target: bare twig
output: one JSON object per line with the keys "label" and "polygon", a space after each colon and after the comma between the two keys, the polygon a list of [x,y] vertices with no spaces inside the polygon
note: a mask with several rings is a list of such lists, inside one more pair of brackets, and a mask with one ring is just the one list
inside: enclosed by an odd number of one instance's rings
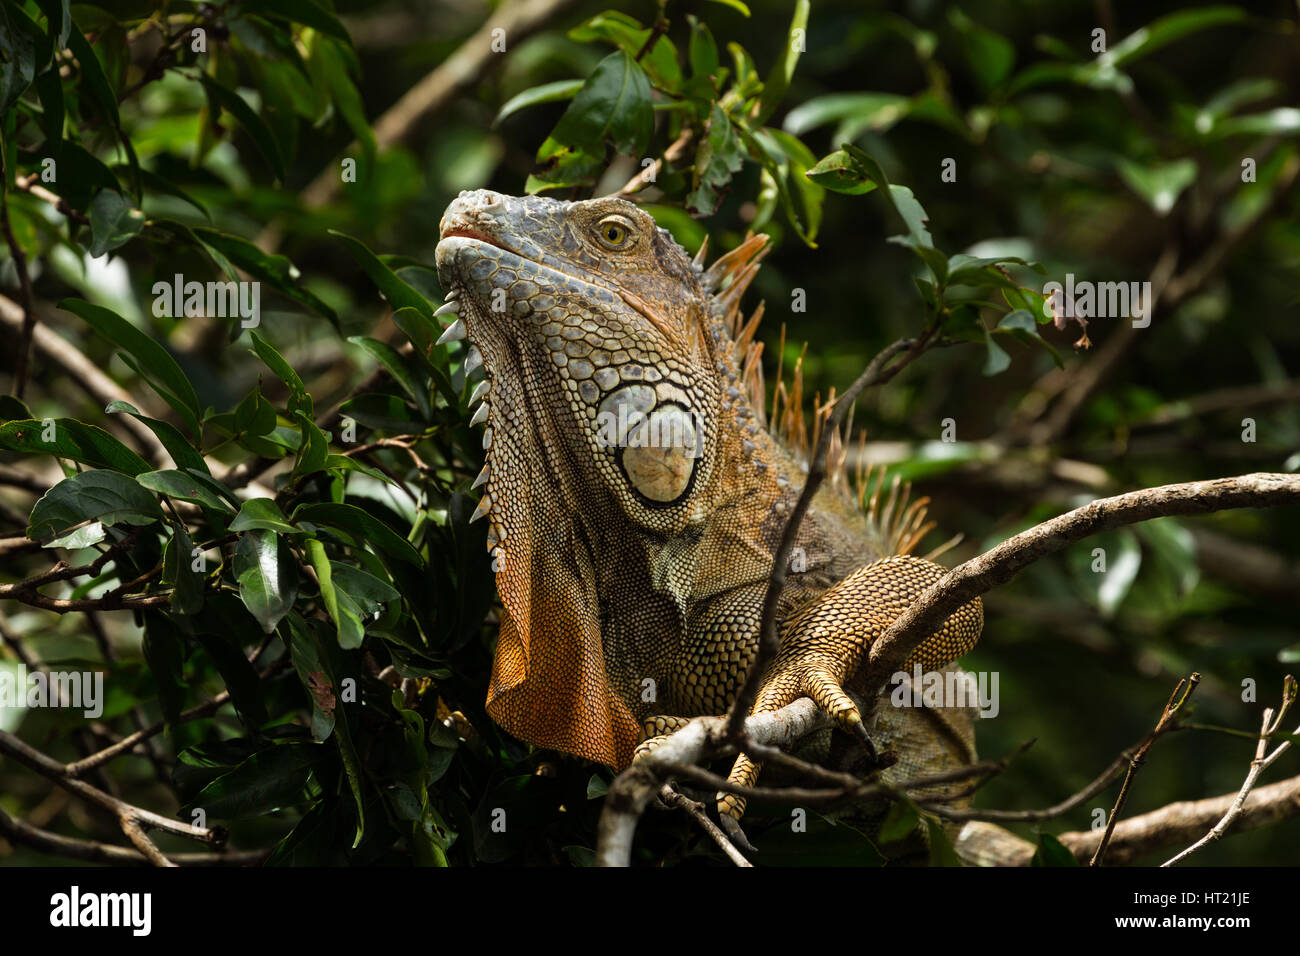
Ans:
{"label": "bare twig", "polygon": [[[99,842],[72,838],[53,833],[25,821],[12,817],[0,807],[0,836],[12,844],[26,846],[44,853],[92,863],[125,864],[141,864],[150,862],[143,853],[135,849],[115,846]],[[182,852],[169,854],[170,861],[181,866],[245,866],[259,864],[270,854],[267,850],[221,852]]]}
{"label": "bare twig", "polygon": [[[1265,708],[1256,753],[1244,782],[1232,804],[1210,831],[1193,844],[1162,864],[1167,867],[1176,865],[1201,848],[1220,839],[1241,815],[1248,797],[1262,772],[1291,747],[1291,740],[1283,742],[1269,754],[1265,754],[1267,742],[1272,734],[1277,732],[1291,705],[1296,700],[1296,683],[1294,677],[1288,674],[1285,679],[1282,705],[1275,718],[1273,708]],[[1300,726],[1295,732],[1300,735]]]}
{"label": "bare twig", "polygon": [[124,833],[145,856],[157,865],[172,865],[144,835],[143,828],[148,827],[179,835],[212,845],[218,845],[225,839],[222,830],[190,825],[130,804],[69,775],[65,766],[31,747],[17,737],[5,731],[0,731],[0,753],[9,756],[45,777],[72,794],[109,812],[119,821]]}
{"label": "bare twig", "polygon": [[[66,766],[64,770],[68,777],[77,778],[129,751],[166,729],[166,723],[158,722],[129,735],[101,750]],[[174,721],[174,725],[209,716],[214,713],[230,700],[230,691],[225,689],[207,701],[181,713]],[[287,658],[281,658],[259,673],[260,679],[267,679],[285,670],[291,664]],[[251,660],[256,660],[256,652]]]}
{"label": "bare twig", "polygon": [[634,175],[616,192],[610,195],[617,197],[625,197],[635,194],[655,181],[665,162],[674,162],[681,157],[693,137],[693,130],[688,126],[665,150],[663,155],[653,160],[651,164]]}
{"label": "bare twig", "polygon": [[1132,756],[1121,788],[1107,821],[1107,825],[1089,865],[1094,867],[1100,865],[1119,817],[1127,801],[1131,785],[1150,748],[1157,739],[1174,726],[1180,712],[1200,682],[1200,673],[1193,672],[1187,680],[1180,680],[1171,695],[1152,733]]}
{"label": "bare twig", "polygon": [[685,796],[669,785],[664,785],[660,791],[660,797],[666,806],[683,810],[698,824],[736,866],[745,868],[753,866],[734,845],[726,835],[708,816],[702,804]]}
{"label": "bare twig", "polygon": [[[1130,862],[1158,849],[1182,843],[1196,837],[1224,816],[1239,795],[1235,792],[1201,800],[1173,803],[1154,811],[1117,823],[1106,857],[1112,865]],[[1300,775],[1271,785],[1254,789],[1249,795],[1234,827],[1236,832],[1263,827],[1300,815]],[[1101,839],[1098,829],[1061,834],[1058,838],[1080,861],[1089,859]],[[1012,862],[1029,863],[1027,859]]]}

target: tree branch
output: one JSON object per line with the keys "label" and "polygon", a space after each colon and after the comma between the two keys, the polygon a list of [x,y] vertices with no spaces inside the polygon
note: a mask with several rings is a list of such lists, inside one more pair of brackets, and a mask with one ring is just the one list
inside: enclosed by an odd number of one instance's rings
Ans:
{"label": "tree branch", "polygon": [[924,591],[904,614],[897,618],[879,639],[873,642],[869,653],[868,686],[880,688],[920,643],[937,630],[947,618],[965,603],[1007,581],[1028,565],[1083,538],[1119,526],[1158,517],[1201,514],[1240,507],[1264,507],[1300,503],[1300,475],[1257,473],[1243,476],[1161,486],[1097,500],[1013,536],[991,550],[956,567]]}

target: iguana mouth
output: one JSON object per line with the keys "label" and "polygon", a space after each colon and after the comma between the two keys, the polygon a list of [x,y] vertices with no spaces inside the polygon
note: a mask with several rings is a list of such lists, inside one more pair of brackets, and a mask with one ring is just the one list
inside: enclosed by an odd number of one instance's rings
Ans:
{"label": "iguana mouth", "polygon": [[452,228],[444,231],[440,237],[440,241],[452,238],[463,238],[477,241],[506,251],[522,258],[527,258],[508,245],[481,231],[469,228]]}

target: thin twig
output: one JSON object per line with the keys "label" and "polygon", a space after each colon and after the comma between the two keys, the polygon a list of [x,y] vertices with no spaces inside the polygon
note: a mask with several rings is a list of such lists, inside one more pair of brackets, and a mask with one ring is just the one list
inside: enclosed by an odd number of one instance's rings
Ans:
{"label": "thin twig", "polygon": [[1158,738],[1175,725],[1179,713],[1200,682],[1200,674],[1194,671],[1186,680],[1180,679],[1169,699],[1151,735],[1136,751],[1132,757],[1115,803],[1107,820],[1107,825],[1095,852],[1089,863],[1091,867],[1100,866],[1118,819],[1127,801],[1132,783],[1150,748]]}
{"label": "thin twig", "polygon": [[[785,583],[789,561],[802,521],[826,475],[828,454],[832,436],[865,388],[886,382],[921,353],[930,339],[928,334],[917,339],[903,339],[896,341],[876,355],[860,375],[838,400],[820,431],[803,488],[787,520],[777,549],[774,554],[761,614],[757,652],[732,706],[728,720],[728,737],[737,741],[742,739],[744,721],[754,704],[764,670],[769,662],[781,650],[776,625],[776,614]],[[892,366],[887,363],[902,352],[904,357]]]}
{"label": "thin twig", "polygon": [[708,816],[702,804],[683,795],[671,786],[666,784],[660,789],[660,796],[666,806],[683,810],[694,819],[697,823],[735,865],[742,868],[753,867],[723,832]]}
{"label": "thin twig", "polygon": [[[1250,769],[1243,784],[1228,810],[1212,829],[1199,840],[1161,865],[1165,867],[1173,866],[1203,847],[1220,839],[1243,812],[1246,801],[1262,772],[1291,747],[1291,740],[1281,743],[1271,754],[1265,755],[1266,746],[1271,735],[1276,733],[1289,708],[1296,698],[1297,688],[1295,678],[1288,674],[1284,680],[1284,688],[1282,704],[1275,718],[1273,708],[1266,708],[1262,718],[1260,735]],[[1300,727],[1294,732],[1300,735]]]}

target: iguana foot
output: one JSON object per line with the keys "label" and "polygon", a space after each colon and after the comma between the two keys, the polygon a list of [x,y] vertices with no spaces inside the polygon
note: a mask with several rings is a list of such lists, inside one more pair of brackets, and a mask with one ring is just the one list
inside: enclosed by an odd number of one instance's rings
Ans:
{"label": "iguana foot", "polygon": [[669,736],[688,724],[695,718],[667,715],[658,715],[645,719],[642,723],[643,738],[633,751],[633,761],[640,759],[663,743]]}
{"label": "iguana foot", "polygon": [[[766,670],[752,714],[776,711],[803,696],[809,697],[844,730],[863,741],[876,767],[882,763],[868,737],[860,710],[842,685],[856,674],[871,643],[927,589],[945,573],[944,568],[919,558],[906,556],[889,558],[860,568],[829,589],[824,595],[792,616],[782,628],[781,651]],[[970,650],[978,640],[983,620],[981,603],[976,599],[958,609],[941,628],[920,644],[904,665],[905,671],[919,665],[924,671],[939,669]],[[736,758],[728,779],[733,785],[753,787],[762,766],[744,753]],[[733,793],[718,793],[717,802],[719,813],[739,820],[747,800]]]}

